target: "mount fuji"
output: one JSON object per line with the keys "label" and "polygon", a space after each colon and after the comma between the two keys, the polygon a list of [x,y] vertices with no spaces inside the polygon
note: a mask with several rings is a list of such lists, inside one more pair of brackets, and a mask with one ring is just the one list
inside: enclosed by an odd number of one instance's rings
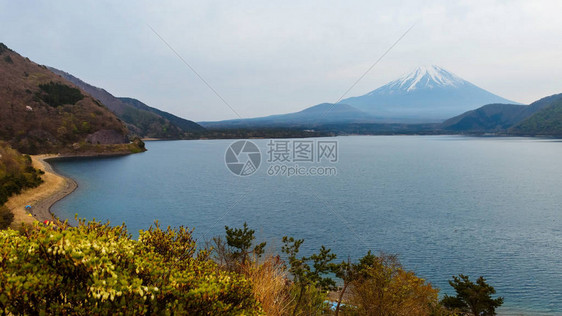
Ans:
{"label": "mount fuji", "polygon": [[208,128],[299,127],[311,128],[329,124],[352,124],[395,123],[404,124],[427,123],[440,123],[447,119],[491,103],[515,104],[519,103],[508,100],[486,91],[438,66],[419,67],[415,71],[362,96],[347,98],[336,104],[324,103],[309,107],[299,112],[254,118],[229,120],[216,122],[198,122],[203,126]]}
{"label": "mount fuji", "polygon": [[431,66],[427,67],[420,67],[408,74],[362,96],[347,98],[339,103],[350,105],[387,122],[438,122],[451,117],[479,107],[486,104],[499,103],[519,104],[496,95],[477,86],[438,66]]}

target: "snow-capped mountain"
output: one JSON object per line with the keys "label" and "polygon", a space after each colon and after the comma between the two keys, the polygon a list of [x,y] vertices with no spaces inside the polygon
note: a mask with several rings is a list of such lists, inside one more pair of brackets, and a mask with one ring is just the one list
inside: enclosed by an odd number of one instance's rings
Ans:
{"label": "snow-capped mountain", "polygon": [[437,66],[431,66],[418,68],[414,71],[375,90],[362,96],[345,99],[337,104],[321,104],[307,108],[299,112],[256,118],[229,120],[217,122],[198,122],[205,127],[218,128],[285,127],[312,127],[329,124],[396,123],[439,123],[450,118],[490,103],[519,104],[488,92],[442,68]]}
{"label": "snow-capped mountain", "polygon": [[[415,71],[385,85],[387,91],[391,93],[397,91],[405,91],[410,92],[419,89],[431,89],[441,87],[458,87],[463,85],[466,81],[438,66],[433,66],[427,67],[423,66],[417,68]],[[371,95],[381,89],[378,89],[368,94]]]}
{"label": "snow-capped mountain", "polygon": [[486,104],[495,103],[503,103],[518,104],[518,103],[505,99],[478,87],[473,84],[438,66],[430,66],[428,67],[419,67],[414,71],[400,78],[362,96],[345,99],[340,103],[351,105],[361,110],[388,121],[404,122],[421,121],[426,122],[433,121],[437,122],[479,107]]}

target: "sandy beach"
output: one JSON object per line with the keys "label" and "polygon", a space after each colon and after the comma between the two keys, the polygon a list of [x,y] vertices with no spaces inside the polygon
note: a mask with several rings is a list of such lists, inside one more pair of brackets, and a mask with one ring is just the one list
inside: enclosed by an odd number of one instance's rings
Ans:
{"label": "sandy beach", "polygon": [[[45,173],[41,178],[45,181],[39,187],[24,190],[21,194],[11,197],[5,204],[14,214],[14,221],[11,226],[13,229],[19,227],[22,223],[31,224],[35,220],[42,221],[49,220],[53,220],[53,216],[50,210],[53,204],[74,191],[77,187],[77,183],[73,180],[58,174],[51,167],[45,160],[58,157],[58,155],[32,155],[33,167],[44,171]],[[25,210],[26,205],[30,205],[31,209],[29,212]]]}

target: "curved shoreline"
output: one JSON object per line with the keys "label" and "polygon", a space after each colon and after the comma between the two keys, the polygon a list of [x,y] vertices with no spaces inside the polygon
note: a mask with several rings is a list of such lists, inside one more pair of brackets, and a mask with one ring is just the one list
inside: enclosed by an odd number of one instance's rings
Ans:
{"label": "curved shoreline", "polygon": [[[31,224],[36,220],[42,222],[46,220],[50,221],[56,218],[51,211],[51,207],[56,203],[74,191],[79,186],[73,179],[63,176],[54,171],[52,166],[46,161],[50,159],[63,158],[63,156],[57,155],[33,155],[31,157],[34,168],[43,170],[45,174],[41,176],[44,181],[42,184],[35,188],[26,189],[21,193],[15,196],[11,197],[5,205],[14,213],[14,221],[10,227],[16,228],[23,224]],[[31,211],[25,210],[26,205],[31,205]]]}
{"label": "curved shoreline", "polygon": [[55,216],[51,211],[52,206],[57,202],[61,200],[73,192],[78,188],[77,182],[73,179],[62,175],[56,172],[48,162],[47,160],[55,159],[59,158],[63,158],[62,156],[48,157],[36,156],[37,161],[42,164],[42,170],[46,173],[48,172],[60,178],[64,179],[64,186],[57,191],[43,199],[38,201],[33,207],[32,205],[32,210],[36,213],[35,217],[40,221],[45,219],[50,220],[55,218]]}
{"label": "curved shoreline", "polygon": [[[103,157],[128,155],[132,152],[118,151],[103,153],[91,152],[68,154],[52,154],[30,155],[32,162],[34,168],[43,170],[45,174],[41,176],[44,182],[36,188],[29,188],[16,195],[9,198],[5,205],[14,215],[14,219],[10,227],[16,229],[23,224],[31,224],[36,220],[42,222],[47,220],[51,221],[55,219],[55,215],[51,211],[52,206],[59,201],[76,190],[78,186],[77,182],[56,172],[48,162],[47,160],[67,158]],[[32,206],[30,212],[24,208],[28,205]]]}

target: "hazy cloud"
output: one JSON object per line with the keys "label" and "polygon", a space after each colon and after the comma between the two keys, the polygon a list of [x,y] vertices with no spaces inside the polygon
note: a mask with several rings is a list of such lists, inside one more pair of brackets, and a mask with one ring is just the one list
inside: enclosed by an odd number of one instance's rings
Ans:
{"label": "hazy cloud", "polygon": [[416,23],[415,27],[393,51],[359,84],[351,91],[349,96],[361,95],[423,64],[437,64],[494,93],[519,102],[530,102],[546,95],[562,92],[562,22],[559,18],[562,6],[559,1],[320,1],[29,1],[0,1],[0,18],[3,22],[0,41],[32,60],[62,69],[90,83],[104,88],[115,95],[135,97],[151,105],[193,120],[216,120],[236,117],[150,30],[149,24],[172,45],[242,116],[249,117],[296,111],[321,102],[334,102],[407,28]]}

